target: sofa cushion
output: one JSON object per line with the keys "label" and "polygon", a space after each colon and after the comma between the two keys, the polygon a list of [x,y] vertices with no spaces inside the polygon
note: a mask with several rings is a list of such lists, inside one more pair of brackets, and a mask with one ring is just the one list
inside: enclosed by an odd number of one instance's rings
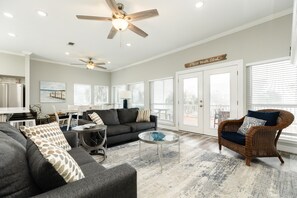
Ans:
{"label": "sofa cushion", "polygon": [[88,177],[98,173],[102,172],[106,170],[106,168],[94,161],[95,162],[88,163],[81,166],[80,166],[86,178],[87,177]]}
{"label": "sofa cushion", "polygon": [[0,131],[1,131],[12,138],[18,142],[22,145],[23,145],[24,149],[26,146],[26,139],[20,131],[16,128],[10,125],[9,123],[5,122],[1,122],[0,125]]}
{"label": "sofa cushion", "polygon": [[69,151],[68,152],[72,158],[76,161],[79,166],[83,166],[82,165],[95,162],[95,161],[89,153],[82,148],[80,147],[76,147],[78,148],[74,148]]}
{"label": "sofa cushion", "polygon": [[4,197],[8,196],[13,197],[28,197],[33,196],[40,193],[40,191],[34,182],[30,174],[30,171],[27,163],[25,146],[24,147],[19,143],[12,138],[5,134],[0,131],[0,197]]}
{"label": "sofa cushion", "polygon": [[65,150],[45,139],[37,137],[31,137],[27,142],[27,156],[29,165],[32,175],[34,179],[37,184],[44,192],[58,187],[66,184],[67,183],[73,182],[78,180],[84,178],[83,173],[78,165],[72,157]]}
{"label": "sofa cushion", "polygon": [[128,109],[117,109],[118,115],[119,120],[121,124],[126,123],[136,122],[136,120],[138,112],[138,108],[132,108]]}
{"label": "sofa cushion", "polygon": [[241,133],[234,132],[222,131],[221,136],[223,138],[227,140],[241,145],[245,145],[245,135],[239,134]]}
{"label": "sofa cushion", "polygon": [[275,126],[277,124],[277,120],[279,116],[280,112],[267,112],[253,111],[249,110],[247,116],[252,117],[259,119],[266,120],[265,126]]}
{"label": "sofa cushion", "polygon": [[136,122],[132,123],[127,123],[124,125],[130,126],[132,130],[132,132],[142,131],[145,130],[150,129],[155,127],[155,123],[153,122]]}
{"label": "sofa cushion", "polygon": [[[107,126],[107,136],[113,136],[123,134],[130,133],[131,131],[131,130],[130,126],[122,125],[112,125],[114,126],[110,125],[112,126]],[[108,139],[107,140],[108,142]]]}
{"label": "sofa cushion", "polygon": [[53,123],[46,124],[35,126],[30,127],[22,126],[21,130],[25,135],[25,136],[29,138],[33,137],[37,137],[42,138],[48,140],[58,146],[68,151],[69,150],[71,150],[71,146],[68,143],[66,139],[57,122],[53,122]]}

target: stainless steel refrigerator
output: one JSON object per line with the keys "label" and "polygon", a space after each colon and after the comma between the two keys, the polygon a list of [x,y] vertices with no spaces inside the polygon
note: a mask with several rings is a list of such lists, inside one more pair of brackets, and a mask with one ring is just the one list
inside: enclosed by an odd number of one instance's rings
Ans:
{"label": "stainless steel refrigerator", "polygon": [[25,88],[24,84],[20,84],[4,83],[0,83],[0,107],[24,107],[25,101]]}

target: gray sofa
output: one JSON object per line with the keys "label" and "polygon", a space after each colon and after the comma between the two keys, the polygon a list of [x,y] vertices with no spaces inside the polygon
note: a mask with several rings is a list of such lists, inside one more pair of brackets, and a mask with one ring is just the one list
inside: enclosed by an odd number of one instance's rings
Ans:
{"label": "gray sofa", "polygon": [[131,108],[129,109],[121,109],[99,110],[88,110],[84,112],[82,118],[78,122],[79,125],[87,124],[92,122],[88,114],[93,114],[91,113],[96,112],[107,126],[107,145],[108,147],[132,141],[138,140],[138,134],[143,131],[150,130],[157,130],[157,116],[150,115],[150,122],[135,122],[138,114],[138,108]]}
{"label": "gray sofa", "polygon": [[[83,198],[92,197],[122,197],[130,198],[137,197],[137,188],[136,179],[137,175],[136,170],[127,164],[123,164],[110,169],[106,169],[95,161],[86,151],[79,147],[77,147],[77,133],[69,132],[64,133],[67,140],[72,148],[69,153],[75,160],[81,168],[86,178],[55,188],[46,192],[44,192],[40,189],[38,183],[35,182],[31,172],[28,160],[29,159],[26,155],[26,147],[27,141],[20,132],[20,131],[6,123],[0,123],[0,197],[45,197],[85,197]],[[45,177],[44,182],[49,182]]]}

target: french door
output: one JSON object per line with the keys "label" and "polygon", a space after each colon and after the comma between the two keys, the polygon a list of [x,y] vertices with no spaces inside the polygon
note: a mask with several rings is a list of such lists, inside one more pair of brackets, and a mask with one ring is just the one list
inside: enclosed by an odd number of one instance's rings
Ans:
{"label": "french door", "polygon": [[210,135],[217,135],[217,129],[220,122],[229,118],[236,118],[238,115],[238,95],[237,91],[238,89],[237,66],[231,66],[227,67],[197,71],[178,75],[178,124],[179,130],[183,130],[193,132]]}

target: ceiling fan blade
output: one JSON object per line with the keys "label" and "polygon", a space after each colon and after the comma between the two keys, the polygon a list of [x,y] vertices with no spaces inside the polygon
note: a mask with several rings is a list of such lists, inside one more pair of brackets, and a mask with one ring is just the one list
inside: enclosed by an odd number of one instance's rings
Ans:
{"label": "ceiling fan blade", "polygon": [[106,0],[106,2],[112,11],[112,12],[117,14],[117,13],[121,11],[119,10],[116,2],[114,1],[116,0]]}
{"label": "ceiling fan blade", "polygon": [[112,27],[107,38],[109,39],[113,39],[116,33],[117,33],[117,29],[112,26]]}
{"label": "ceiling fan blade", "polygon": [[86,64],[75,63],[71,63],[71,65],[84,65]]}
{"label": "ceiling fan blade", "polygon": [[129,23],[128,28],[129,29],[135,33],[145,38],[146,36],[147,38],[148,34],[142,30],[131,23]]}
{"label": "ceiling fan blade", "polygon": [[85,63],[87,63],[89,62],[82,59],[78,59],[81,61]]}
{"label": "ceiling fan blade", "polygon": [[103,69],[108,69],[106,67],[95,65],[95,67]]}
{"label": "ceiling fan blade", "polygon": [[126,18],[129,20],[134,21],[140,20],[156,16],[160,15],[159,14],[157,10],[158,9],[151,9],[153,10],[148,10],[135,13],[130,14],[125,17]]}
{"label": "ceiling fan blade", "polygon": [[89,20],[105,21],[110,21],[113,20],[109,17],[105,17],[91,16],[80,15],[76,15],[76,16],[78,19]]}
{"label": "ceiling fan blade", "polygon": [[95,66],[104,65],[106,64],[103,62],[99,62],[101,63],[94,63]]}

